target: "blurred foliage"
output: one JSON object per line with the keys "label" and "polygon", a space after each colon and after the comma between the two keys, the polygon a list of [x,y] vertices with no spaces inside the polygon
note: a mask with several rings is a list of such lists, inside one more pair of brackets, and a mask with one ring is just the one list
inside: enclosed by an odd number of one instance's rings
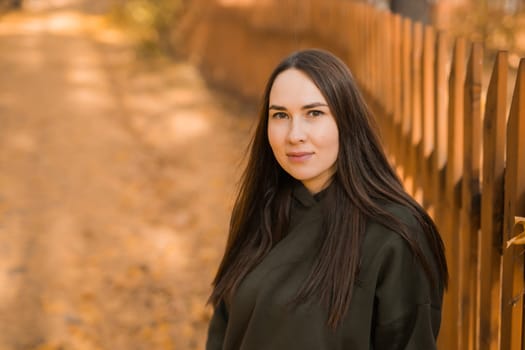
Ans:
{"label": "blurred foliage", "polygon": [[525,53],[525,10],[520,6],[509,6],[507,1],[476,0],[475,2],[471,1],[469,5],[460,7],[456,10],[454,23],[452,27],[454,34],[463,36],[475,41],[483,41],[486,48],[490,51],[494,51],[503,49],[522,54]]}
{"label": "blurred foliage", "polygon": [[437,7],[453,9],[446,13],[451,15],[446,21],[446,29],[456,36],[461,36],[471,40],[483,42],[489,54],[494,55],[499,50],[508,50],[511,55],[525,56],[525,0],[426,0],[418,2],[409,0],[355,0],[369,3],[381,8],[392,7],[395,3],[403,4],[404,11],[398,11],[407,15],[416,12],[416,5],[425,2],[430,6]]}
{"label": "blurred foliage", "polygon": [[22,2],[21,0],[0,0],[0,14],[7,11],[13,10],[17,10],[21,8]]}
{"label": "blurred foliage", "polygon": [[506,41],[511,39],[512,29],[512,18],[510,15],[506,15],[501,9],[495,8],[489,9],[488,5],[486,1],[480,1],[479,6],[466,6],[458,8],[456,15],[457,27],[454,29],[461,35],[470,37],[473,40],[486,42],[491,34],[500,33],[502,34]]}
{"label": "blurred foliage", "polygon": [[146,56],[161,54],[166,54],[172,56],[176,55],[176,46],[175,37],[173,33],[179,23],[185,8],[186,0],[122,0],[116,4],[111,17],[119,24],[123,26],[137,39],[139,46],[139,52]]}

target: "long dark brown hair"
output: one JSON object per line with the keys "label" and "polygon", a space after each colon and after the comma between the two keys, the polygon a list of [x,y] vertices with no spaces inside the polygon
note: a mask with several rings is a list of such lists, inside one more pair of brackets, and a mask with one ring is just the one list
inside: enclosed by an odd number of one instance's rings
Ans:
{"label": "long dark brown hair", "polygon": [[[266,255],[285,234],[288,228],[292,185],[294,181],[278,164],[271,150],[267,136],[269,100],[270,92],[275,79],[281,72],[293,68],[302,71],[314,82],[325,98],[336,121],[339,133],[339,152],[336,164],[336,171],[327,192],[330,198],[324,211],[324,237],[309,275],[297,293],[294,304],[301,303],[313,297],[319,297],[328,308],[327,324],[333,328],[337,327],[348,309],[359,268],[360,250],[368,222],[372,220],[390,228],[406,240],[434,285],[447,286],[448,276],[443,244],[435,225],[429,216],[404,190],[401,182],[388,162],[379,139],[375,122],[349,70],[341,60],[326,51],[315,49],[297,51],[284,59],[273,71],[265,88],[256,129],[251,143],[248,162],[241,180],[239,191],[232,213],[226,249],[214,281],[210,302],[215,305],[231,297],[243,279]],[[407,208],[417,221],[428,241],[435,261],[427,261],[414,237],[410,235],[408,226],[386,210],[383,203],[394,203]]]}

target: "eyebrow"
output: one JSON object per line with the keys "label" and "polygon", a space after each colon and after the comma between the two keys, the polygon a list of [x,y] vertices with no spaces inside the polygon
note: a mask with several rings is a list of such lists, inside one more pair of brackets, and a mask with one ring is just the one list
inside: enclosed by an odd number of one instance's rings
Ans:
{"label": "eyebrow", "polygon": [[[301,109],[305,110],[317,107],[328,107],[328,105],[324,103],[319,102],[315,102],[303,106]],[[269,108],[269,110],[275,109],[273,110],[279,110],[283,111],[287,109],[286,108],[282,106],[274,105],[270,105]]]}

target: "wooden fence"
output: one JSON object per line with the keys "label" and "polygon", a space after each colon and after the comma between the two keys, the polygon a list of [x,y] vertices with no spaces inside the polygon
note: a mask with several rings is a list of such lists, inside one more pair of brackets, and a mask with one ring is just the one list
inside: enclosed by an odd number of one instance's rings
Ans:
{"label": "wooden fence", "polygon": [[190,29],[197,34],[193,51],[197,53],[210,78],[251,98],[256,98],[273,66],[290,50],[314,45],[328,49],[345,59],[378,117],[389,153],[408,189],[433,216],[443,236],[450,273],[450,284],[444,300],[444,310],[438,348],[445,350],[494,349],[505,350],[524,349],[523,333],[524,252],[523,245],[507,244],[523,230],[525,223],[519,224],[518,217],[525,217],[525,60],[521,60],[511,95],[507,91],[509,76],[506,52],[499,52],[493,66],[489,67],[490,83],[483,87],[484,61],[487,57],[480,43],[472,43],[462,38],[453,38],[405,18],[357,2],[336,0],[301,0],[269,1],[259,3],[252,2],[234,9],[222,6],[217,12],[207,5],[196,9],[186,22],[184,35],[190,37]]}
{"label": "wooden fence", "polygon": [[482,86],[484,54],[482,44],[469,42],[462,38],[450,38],[446,34],[387,12],[382,12],[363,4],[349,3],[348,21],[359,23],[359,31],[349,31],[349,64],[379,117],[387,147],[408,189],[432,214],[443,236],[450,272],[450,286],[445,296],[442,326],[439,338],[439,349],[494,349],[509,350],[524,349],[523,338],[524,249],[522,245],[507,243],[525,228],[519,218],[525,216],[525,59],[521,61],[517,73],[509,113],[507,107],[508,65],[507,52],[497,53],[487,90]]}

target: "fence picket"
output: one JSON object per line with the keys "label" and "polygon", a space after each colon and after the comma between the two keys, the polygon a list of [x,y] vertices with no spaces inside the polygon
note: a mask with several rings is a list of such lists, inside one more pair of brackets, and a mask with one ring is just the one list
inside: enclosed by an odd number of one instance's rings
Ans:
{"label": "fence picket", "polygon": [[[431,176],[431,170],[434,147],[434,117],[435,77],[434,69],[435,65],[435,54],[436,36],[433,28],[427,25],[424,29],[422,60],[422,76],[423,80],[422,89],[422,131],[420,159],[419,163],[420,165],[421,181],[423,189],[423,204],[428,209],[433,202],[433,196]],[[430,209],[435,211],[435,208]]]}
{"label": "fence picket", "polygon": [[403,19],[402,36],[402,55],[401,59],[402,67],[402,112],[401,121],[402,131],[401,150],[400,164],[402,164],[401,173],[402,177],[406,181],[409,175],[409,166],[410,160],[408,156],[411,144],[410,143],[411,118],[412,112],[411,98],[412,90],[411,67],[412,35],[412,22],[408,19]]}
{"label": "fence picket", "polygon": [[372,26],[371,15],[372,8],[368,5],[363,5],[363,11],[365,23],[364,30],[363,34],[365,35],[364,43],[363,47],[365,55],[364,60],[365,69],[365,73],[363,79],[364,84],[365,83],[366,88],[370,93],[372,90],[373,78],[373,74],[371,66],[373,57],[371,53],[372,46],[373,40],[371,26]]}
{"label": "fence picket", "polygon": [[485,113],[483,128],[483,177],[482,188],[483,192],[481,206],[481,232],[479,244],[479,264],[477,280],[478,284],[478,292],[476,310],[476,349],[486,350],[497,347],[499,310],[498,294],[495,289],[499,284],[500,250],[494,243],[501,241],[503,206],[503,188],[505,127],[508,65],[506,52],[499,52],[493,70],[487,93]]}
{"label": "fence picket", "polygon": [[522,349],[522,331],[524,275],[523,246],[514,246],[506,247],[504,243],[514,237],[514,217],[518,215],[525,216],[525,148],[519,146],[520,138],[522,143],[525,132],[525,59],[521,59],[515,86],[507,127],[506,165],[504,183],[505,190],[504,195],[503,238],[502,280],[501,326],[500,349]]}
{"label": "fence picket", "polygon": [[451,272],[448,292],[444,297],[450,299],[450,304],[455,307],[451,310],[444,310],[448,320],[455,325],[451,328],[452,338],[445,342],[449,345],[444,349],[463,350],[459,335],[459,329],[461,325],[461,311],[459,300],[460,290],[459,277],[457,273],[459,266],[459,216],[461,187],[462,183],[463,160],[463,81],[466,68],[465,63],[466,41],[461,37],[456,39],[455,43],[449,83],[448,131],[445,206],[446,210],[444,216],[446,218],[445,229],[450,234],[451,240],[446,252],[448,265]]}
{"label": "fence picket", "polygon": [[444,193],[442,189],[445,187],[445,174],[447,159],[447,139],[448,135],[447,122],[448,91],[447,80],[447,69],[449,66],[448,48],[449,44],[449,36],[444,32],[438,32],[436,40],[435,66],[434,73],[435,88],[434,91],[434,118],[433,122],[434,142],[434,153],[431,172],[433,173],[431,188],[434,190],[433,197],[436,207],[436,212],[435,219],[440,227],[443,220],[442,221],[441,209],[444,198]]}
{"label": "fence picket", "polygon": [[[380,94],[379,94],[383,112],[383,118],[381,127],[384,140],[388,150],[390,151],[394,136],[392,101],[393,99],[393,92],[391,80],[393,76],[391,64],[381,64],[380,71]],[[383,39],[383,43],[378,46],[379,50],[379,57],[386,62],[392,62],[392,50],[391,46],[393,41],[392,38],[392,14],[386,11],[382,11],[378,22],[380,35]],[[388,151],[391,160],[394,155],[389,152]]]}
{"label": "fence picket", "polygon": [[[453,238],[451,233],[447,228],[445,216],[445,191],[446,185],[445,181],[447,157],[447,142],[448,136],[447,124],[448,88],[447,81],[449,60],[448,53],[449,38],[445,32],[438,32],[436,42],[435,87],[434,137],[435,143],[432,170],[433,175],[432,180],[433,198],[435,202],[435,208],[434,219],[441,233],[448,254],[449,248],[453,242]],[[445,349],[451,349],[450,344],[445,344],[445,340],[453,339],[456,326],[453,322],[443,322],[441,327],[439,340],[440,348]],[[453,299],[449,297],[450,291],[445,297],[443,303],[443,319],[451,320],[450,311],[454,309]]]}
{"label": "fence picket", "polygon": [[421,144],[422,129],[422,107],[421,97],[422,95],[422,52],[423,28],[421,23],[417,22],[413,26],[412,59],[411,67],[412,89],[411,94],[412,106],[410,136],[410,148],[408,154],[410,155],[409,166],[410,181],[408,183],[409,190],[416,199],[421,202],[421,199],[418,195],[417,191],[421,184],[420,179],[420,170],[419,157]]}
{"label": "fence picket", "polygon": [[402,100],[401,79],[402,72],[401,57],[401,51],[402,47],[401,42],[401,16],[394,14],[392,20],[392,43],[391,47],[392,53],[391,52],[392,60],[392,76],[391,83],[392,95],[393,125],[393,142],[390,143],[390,148],[395,156],[395,160],[398,161],[400,157],[401,151],[400,147],[402,134],[401,129]]}
{"label": "fence picket", "polygon": [[463,151],[464,155],[463,182],[461,200],[461,228],[459,245],[460,249],[460,276],[461,304],[462,312],[461,316],[462,328],[460,335],[463,339],[464,349],[473,349],[475,316],[477,254],[480,207],[480,161],[481,139],[481,120],[480,109],[482,74],[482,47],[480,43],[472,44],[465,82],[464,103],[464,144]]}

